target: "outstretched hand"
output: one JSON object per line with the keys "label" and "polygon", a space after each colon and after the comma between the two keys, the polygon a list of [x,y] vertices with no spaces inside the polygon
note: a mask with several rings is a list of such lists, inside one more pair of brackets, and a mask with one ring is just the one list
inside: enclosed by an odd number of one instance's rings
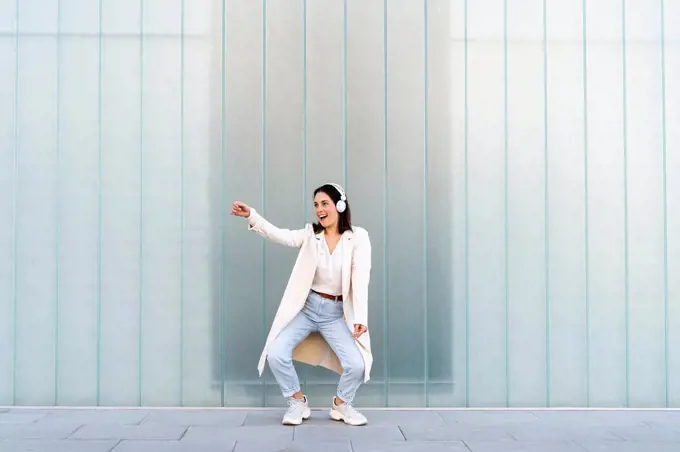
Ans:
{"label": "outstretched hand", "polygon": [[364,325],[359,324],[355,324],[354,327],[354,338],[358,338],[362,335],[367,331],[367,327]]}
{"label": "outstretched hand", "polygon": [[232,206],[231,215],[233,215],[241,217],[246,217],[250,216],[250,211],[251,211],[250,207],[246,204],[239,201],[235,201]]}

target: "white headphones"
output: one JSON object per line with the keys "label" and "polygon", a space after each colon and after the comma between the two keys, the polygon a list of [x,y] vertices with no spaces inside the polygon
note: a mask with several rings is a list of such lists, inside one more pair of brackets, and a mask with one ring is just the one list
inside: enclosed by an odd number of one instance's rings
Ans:
{"label": "white headphones", "polygon": [[340,185],[333,183],[327,183],[327,185],[330,185],[334,187],[338,191],[340,195],[340,199],[336,204],[336,208],[339,213],[345,212],[346,208],[346,204],[345,202],[347,198],[343,189]]}

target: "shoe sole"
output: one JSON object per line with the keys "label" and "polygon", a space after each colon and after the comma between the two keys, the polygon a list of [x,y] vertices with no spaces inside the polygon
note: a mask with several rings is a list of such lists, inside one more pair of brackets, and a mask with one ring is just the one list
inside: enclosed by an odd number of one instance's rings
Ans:
{"label": "shoe sole", "polygon": [[310,419],[311,415],[311,411],[308,407],[304,412],[301,420],[298,422],[286,420],[284,419],[282,422],[283,425],[290,425],[294,426],[301,425],[303,421]]}
{"label": "shoe sole", "polygon": [[362,423],[351,423],[346,421],[343,415],[339,411],[332,409],[331,409],[329,414],[330,418],[336,421],[341,421],[348,425],[353,426],[363,426],[367,424],[367,421]]}

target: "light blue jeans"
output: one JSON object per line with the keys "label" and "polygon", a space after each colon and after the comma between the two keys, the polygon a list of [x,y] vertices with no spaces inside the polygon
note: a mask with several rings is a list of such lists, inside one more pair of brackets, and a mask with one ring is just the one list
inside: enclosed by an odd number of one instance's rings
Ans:
{"label": "light blue jeans", "polygon": [[292,361],[292,351],[298,345],[312,332],[319,332],[339,358],[343,369],[343,373],[340,378],[337,390],[337,396],[346,403],[351,403],[364,378],[364,360],[352,335],[343,318],[343,308],[342,303],[324,298],[315,293],[310,291],[304,307],[297,315],[282,331],[269,348],[267,360],[284,397],[289,397],[300,391],[300,383]]}

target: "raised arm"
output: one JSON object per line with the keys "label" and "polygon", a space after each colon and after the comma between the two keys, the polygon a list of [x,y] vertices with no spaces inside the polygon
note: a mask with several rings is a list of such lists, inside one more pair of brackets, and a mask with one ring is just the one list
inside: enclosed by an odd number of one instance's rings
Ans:
{"label": "raised arm", "polygon": [[248,221],[248,229],[256,232],[262,236],[274,242],[279,244],[297,248],[301,247],[308,231],[305,229],[292,230],[279,228],[270,223],[255,210],[252,207],[250,215],[247,219]]}
{"label": "raised arm", "polygon": [[254,209],[243,203],[239,202],[234,202],[232,209],[232,215],[236,215],[245,218],[248,222],[248,229],[256,232],[267,239],[279,244],[297,248],[301,247],[307,234],[307,229],[300,229],[296,230],[282,229],[275,226],[269,222]]}

